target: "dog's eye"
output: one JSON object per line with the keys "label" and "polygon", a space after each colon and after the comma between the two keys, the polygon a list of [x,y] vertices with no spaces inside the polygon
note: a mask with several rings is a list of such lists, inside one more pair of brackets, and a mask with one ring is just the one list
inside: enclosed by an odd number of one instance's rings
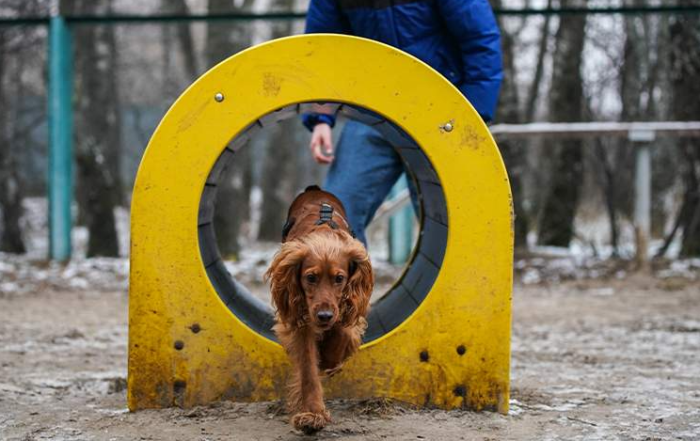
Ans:
{"label": "dog's eye", "polygon": [[313,284],[317,283],[318,279],[318,277],[314,274],[309,274],[305,276],[308,283]]}
{"label": "dog's eye", "polygon": [[335,278],[335,283],[339,284],[343,282],[345,279],[343,275],[337,275]]}

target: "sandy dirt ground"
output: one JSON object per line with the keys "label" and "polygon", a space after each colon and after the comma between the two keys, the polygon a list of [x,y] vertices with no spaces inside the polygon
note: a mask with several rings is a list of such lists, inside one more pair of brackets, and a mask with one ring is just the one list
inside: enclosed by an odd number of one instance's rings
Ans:
{"label": "sandy dirt ground", "polygon": [[507,415],[461,411],[419,410],[380,400],[329,402],[335,423],[322,432],[308,438],[292,430],[278,403],[247,404],[224,402],[205,407],[129,413],[125,408],[127,319],[127,296],[123,290],[96,291],[89,285],[68,288],[44,286],[28,292],[0,294],[0,440],[293,440],[300,439],[437,440],[546,440],[550,439],[613,440],[700,440],[700,281],[680,278],[656,278],[627,275],[623,278],[528,284],[516,283],[514,298],[511,413]]}

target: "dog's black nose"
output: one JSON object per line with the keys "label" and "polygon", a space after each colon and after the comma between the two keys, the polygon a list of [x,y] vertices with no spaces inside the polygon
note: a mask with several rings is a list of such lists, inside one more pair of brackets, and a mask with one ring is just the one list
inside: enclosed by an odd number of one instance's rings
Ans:
{"label": "dog's black nose", "polygon": [[317,318],[318,318],[320,322],[326,322],[330,321],[333,317],[334,315],[332,311],[324,310],[322,310],[317,313]]}

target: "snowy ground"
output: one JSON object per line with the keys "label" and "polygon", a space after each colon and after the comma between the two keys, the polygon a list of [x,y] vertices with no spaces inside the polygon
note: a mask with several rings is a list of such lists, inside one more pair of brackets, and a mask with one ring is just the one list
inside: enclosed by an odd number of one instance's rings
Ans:
{"label": "snowy ground", "polygon": [[[89,288],[94,291],[126,291],[128,286],[128,258],[85,258],[87,233],[84,227],[75,227],[73,236],[74,258],[68,265],[46,262],[47,249],[46,202],[45,198],[31,198],[24,201],[26,214],[23,220],[28,252],[24,257],[0,253],[0,297],[51,290],[68,290]],[[550,284],[568,280],[614,279],[625,280],[635,270],[631,260],[614,261],[603,257],[609,254],[603,245],[587,248],[584,243],[601,241],[601,234],[594,232],[604,229],[603,220],[577,225],[578,232],[585,232],[586,241],[576,240],[571,250],[533,247],[530,255],[515,259],[515,280],[525,285],[536,284]],[[233,276],[264,297],[267,293],[263,283],[263,275],[273,254],[278,248],[277,244],[251,242],[244,245],[239,262],[227,262],[227,268]],[[377,273],[378,290],[375,296],[379,296],[390,286],[401,269],[386,262],[386,244],[383,238],[386,234],[382,227],[373,224],[369,230],[370,250]],[[674,260],[655,262],[651,271],[657,279],[695,281],[700,280],[700,259]],[[129,224],[128,212],[119,208],[116,213],[121,255],[128,256]]]}
{"label": "snowy ground", "polygon": [[[508,416],[461,411],[417,410],[380,402],[331,402],[335,423],[316,438],[321,439],[473,439],[480,440],[521,439],[613,440],[700,439],[700,282],[679,277],[663,279],[632,275],[623,279],[577,280],[544,284],[516,285],[514,299],[511,412]],[[291,430],[277,403],[224,403],[188,410],[174,409],[128,413],[125,407],[127,297],[124,291],[47,284],[34,290],[0,295],[0,440],[158,440],[299,439],[303,437]]]}
{"label": "snowy ground", "polygon": [[[538,250],[537,254],[516,261],[516,282],[513,299],[512,401],[509,416],[461,411],[419,410],[380,401],[336,401],[329,403],[336,422],[315,438],[322,439],[405,439],[546,440],[550,439],[615,440],[700,439],[700,259],[658,263],[649,275],[634,274],[629,263],[602,260],[583,253],[566,253],[561,250]],[[40,217],[29,217],[31,255],[19,257],[0,253],[0,440],[154,440],[303,439],[290,429],[278,403],[220,403],[196,409],[174,409],[128,413],[125,409],[128,263],[126,259],[84,259],[85,235],[80,229],[76,231],[77,257],[68,265],[50,264],[43,261],[45,227]],[[266,291],[260,279],[275,245],[250,245],[237,263],[228,264],[231,271],[264,297]],[[389,286],[398,269],[375,259],[380,285]],[[127,216],[121,214],[121,229]]]}

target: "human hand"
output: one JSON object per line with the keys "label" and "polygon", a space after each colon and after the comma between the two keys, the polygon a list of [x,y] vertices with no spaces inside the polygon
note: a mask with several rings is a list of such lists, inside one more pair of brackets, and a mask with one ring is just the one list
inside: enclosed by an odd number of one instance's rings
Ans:
{"label": "human hand", "polygon": [[319,123],[314,127],[310,143],[310,147],[312,155],[315,161],[320,164],[329,164],[334,160],[333,152],[333,148],[331,132],[331,127],[325,123]]}

